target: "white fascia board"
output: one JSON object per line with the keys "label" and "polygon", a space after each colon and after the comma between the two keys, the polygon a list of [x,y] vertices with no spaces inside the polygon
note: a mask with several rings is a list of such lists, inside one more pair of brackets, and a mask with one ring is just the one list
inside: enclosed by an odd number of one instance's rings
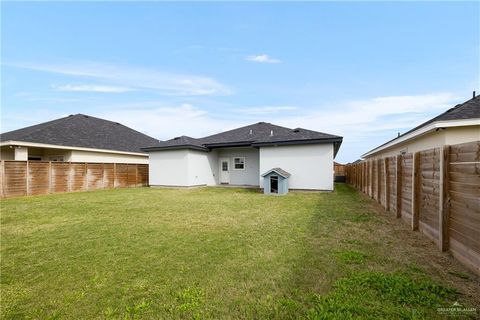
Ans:
{"label": "white fascia board", "polygon": [[384,150],[405,142],[409,141],[439,128],[458,127],[469,126],[473,126],[480,125],[480,119],[475,119],[456,120],[444,121],[437,121],[430,124],[419,129],[404,135],[382,146],[376,148],[362,155],[361,157],[364,158]]}
{"label": "white fascia board", "polygon": [[139,156],[148,157],[148,154],[131,152],[113,150],[101,149],[89,148],[77,147],[57,145],[38,143],[9,140],[7,141],[1,141],[0,146],[11,146],[9,145],[17,146],[32,147],[45,148],[58,149],[71,150],[84,151],[104,153],[108,153],[128,155],[132,155]]}

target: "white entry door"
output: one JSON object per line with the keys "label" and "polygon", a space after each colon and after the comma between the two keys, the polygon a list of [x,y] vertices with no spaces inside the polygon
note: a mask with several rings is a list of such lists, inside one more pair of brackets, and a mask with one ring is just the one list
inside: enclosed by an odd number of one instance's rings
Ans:
{"label": "white entry door", "polygon": [[229,177],[229,158],[220,158],[219,161],[220,161],[219,165],[220,171],[220,183],[227,184],[228,184],[230,180]]}

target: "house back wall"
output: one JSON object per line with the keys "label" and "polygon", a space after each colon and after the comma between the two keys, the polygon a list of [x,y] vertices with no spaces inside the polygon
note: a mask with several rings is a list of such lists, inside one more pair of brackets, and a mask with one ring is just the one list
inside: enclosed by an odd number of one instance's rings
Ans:
{"label": "house back wall", "polygon": [[[289,188],[294,189],[333,190],[334,186],[333,181],[333,161],[334,157],[333,144],[322,144],[314,145],[310,144],[308,145],[301,145],[266,147],[260,147],[260,174],[277,167],[289,172],[291,175],[289,179]],[[261,186],[263,189],[263,179],[261,179]]]}

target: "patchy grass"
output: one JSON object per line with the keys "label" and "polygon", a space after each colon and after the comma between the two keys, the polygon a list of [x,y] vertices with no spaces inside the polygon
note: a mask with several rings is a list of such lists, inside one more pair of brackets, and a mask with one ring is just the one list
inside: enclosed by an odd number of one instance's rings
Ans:
{"label": "patchy grass", "polygon": [[149,319],[166,318],[189,319],[309,319],[388,318],[427,319],[441,317],[435,310],[459,300],[463,305],[480,308],[476,299],[480,294],[478,278],[464,269],[447,254],[438,253],[435,246],[418,233],[412,232],[400,221],[388,216],[375,204],[346,185],[339,185],[334,193],[292,193],[282,197],[270,197],[246,189],[206,188],[189,190],[167,189],[122,189],[1,200],[1,318],[116,319]]}
{"label": "patchy grass", "polygon": [[456,297],[457,290],[444,287],[427,280],[416,281],[404,273],[396,273],[386,274],[378,272],[363,272],[338,280],[334,285],[334,290],[326,295],[315,295],[313,308],[309,310],[308,319],[356,319],[360,318],[383,319],[393,318],[400,319],[430,319],[438,317],[437,307]]}
{"label": "patchy grass", "polygon": [[367,257],[367,255],[361,252],[352,250],[346,250],[348,251],[337,252],[336,256],[341,262],[348,263],[352,263],[359,264],[364,263]]}

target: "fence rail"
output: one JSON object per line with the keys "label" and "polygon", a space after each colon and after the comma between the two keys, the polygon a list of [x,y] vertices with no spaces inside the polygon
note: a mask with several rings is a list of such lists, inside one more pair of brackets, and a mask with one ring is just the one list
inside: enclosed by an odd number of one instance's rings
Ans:
{"label": "fence rail", "polygon": [[0,197],[4,198],[22,196],[47,194],[52,193],[81,191],[114,188],[135,187],[148,185],[148,164],[93,163],[61,162],[23,161],[12,161],[2,160],[0,166]]}
{"label": "fence rail", "polygon": [[435,242],[442,251],[450,251],[453,256],[480,276],[480,141],[462,144],[446,146],[398,156],[363,161],[346,166],[347,182],[374,199],[397,217],[401,218],[411,225],[412,230],[419,230]]}

